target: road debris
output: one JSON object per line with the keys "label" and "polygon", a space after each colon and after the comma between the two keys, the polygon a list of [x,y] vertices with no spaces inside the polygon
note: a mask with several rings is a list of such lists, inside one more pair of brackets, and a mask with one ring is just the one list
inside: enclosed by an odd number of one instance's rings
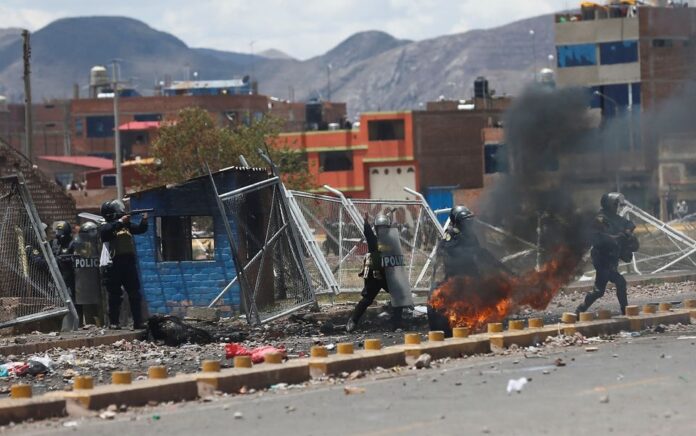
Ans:
{"label": "road debris", "polygon": [[527,383],[531,381],[531,379],[524,377],[521,378],[517,379],[511,379],[508,381],[507,388],[507,393],[510,394],[514,391],[520,394],[523,388]]}
{"label": "road debris", "polygon": [[414,365],[417,369],[430,368],[432,360],[432,358],[429,353],[424,353],[419,356]]}
{"label": "road debris", "polygon": [[344,393],[347,395],[357,394],[361,394],[366,392],[366,389],[361,387],[349,386],[344,386]]}

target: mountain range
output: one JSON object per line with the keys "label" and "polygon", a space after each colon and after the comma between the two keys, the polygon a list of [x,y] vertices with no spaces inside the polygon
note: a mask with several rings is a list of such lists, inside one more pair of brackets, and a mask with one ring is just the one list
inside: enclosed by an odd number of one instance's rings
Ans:
{"label": "mountain range", "polygon": [[[306,60],[297,60],[275,49],[254,55],[188,46],[174,35],[153,29],[141,21],[122,17],[82,17],[57,20],[32,34],[32,88],[35,101],[72,97],[74,83],[79,84],[82,96],[86,95],[90,67],[110,63],[112,59],[120,59],[122,79],[129,79],[143,95],[151,94],[156,83],[165,79],[182,80],[196,71],[198,79],[227,79],[251,74],[259,83],[259,93],[286,99],[292,97],[300,101],[312,98],[329,98],[329,80],[331,100],[347,102],[350,114],[373,110],[417,109],[427,102],[443,96],[450,98],[470,98],[473,92],[473,82],[477,76],[486,76],[498,95],[518,93],[532,78],[534,70],[547,66],[553,51],[553,20],[551,15],[544,15],[485,30],[476,30],[419,41],[402,40],[380,31],[367,31],[354,34],[326,53]],[[19,29],[0,29],[0,92],[12,101],[20,101],[23,95],[22,74],[22,42]]]}

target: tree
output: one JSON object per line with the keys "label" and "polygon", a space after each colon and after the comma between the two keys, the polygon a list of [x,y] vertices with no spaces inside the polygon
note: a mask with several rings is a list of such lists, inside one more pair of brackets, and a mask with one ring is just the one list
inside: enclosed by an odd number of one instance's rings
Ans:
{"label": "tree", "polygon": [[138,168],[144,181],[143,188],[173,184],[177,184],[189,179],[206,174],[205,162],[213,172],[227,167],[240,165],[239,155],[243,155],[251,166],[260,167],[268,167],[267,163],[258,155],[257,148],[264,150],[279,168],[283,179],[287,186],[292,189],[307,189],[311,187],[312,181],[303,154],[286,146],[279,146],[277,139],[282,121],[268,116],[253,121],[249,124],[232,127],[217,127],[208,113],[199,107],[185,108],[179,112],[175,121],[164,122],[159,130],[159,135],[152,147],[151,156],[155,159],[156,165],[143,165]]}

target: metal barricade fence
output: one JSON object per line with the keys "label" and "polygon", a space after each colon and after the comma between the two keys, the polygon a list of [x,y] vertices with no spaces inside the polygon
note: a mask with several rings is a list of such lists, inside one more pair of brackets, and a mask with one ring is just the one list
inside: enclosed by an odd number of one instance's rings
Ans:
{"label": "metal barricade fence", "polygon": [[248,319],[252,323],[263,323],[288,314],[307,306],[315,304],[315,297],[310,276],[304,260],[306,256],[297,234],[297,230],[289,212],[282,183],[277,176],[230,192],[218,194],[221,215],[226,218],[226,226],[238,276],[224,289],[229,289],[235,281],[240,285]]}
{"label": "metal barricade fence", "polygon": [[407,269],[412,289],[426,291],[430,286],[435,248],[442,235],[442,229],[436,219],[434,214],[420,194],[409,190],[419,200],[370,200],[358,199],[348,200],[338,191],[325,187],[339,197],[328,196],[296,191],[291,192],[316,242],[321,248],[322,254],[334,277],[341,291],[360,291],[363,286],[363,279],[358,276],[363,264],[363,257],[368,252],[363,233],[363,216],[366,212],[371,222],[377,214],[392,211],[393,222],[400,230],[402,249],[407,261]]}
{"label": "metal barricade fence", "polygon": [[55,259],[46,238],[45,233],[22,176],[8,176],[0,178],[0,328],[71,313],[77,318],[69,293],[61,276]]}
{"label": "metal barricade fence", "polygon": [[632,220],[636,226],[634,233],[638,238],[640,245],[639,251],[635,252],[631,267],[638,274],[653,274],[665,271],[696,270],[696,240],[682,231],[673,226],[663,222],[629,202],[625,201],[621,213],[624,216]]}

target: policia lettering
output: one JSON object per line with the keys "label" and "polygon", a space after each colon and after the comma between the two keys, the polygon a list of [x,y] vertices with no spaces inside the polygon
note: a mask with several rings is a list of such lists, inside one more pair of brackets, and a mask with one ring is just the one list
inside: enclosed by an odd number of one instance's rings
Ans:
{"label": "policia lettering", "polygon": [[391,294],[392,315],[391,321],[394,329],[401,328],[403,307],[413,305],[409,283],[404,268],[404,257],[402,253],[397,229],[392,227],[390,220],[386,215],[380,214],[375,220],[375,234],[369,224],[366,213],[363,231],[368,247],[369,253],[365,256],[363,269],[359,275],[364,278],[364,285],[361,295],[361,299],[356,306],[352,315],[348,321],[346,329],[349,333],[355,330],[360,319],[382,288]]}
{"label": "policia lettering", "polygon": [[119,320],[120,311],[122,300],[122,288],[128,295],[131,312],[135,328],[144,328],[142,316],[140,285],[136,263],[136,253],[133,235],[144,234],[148,228],[147,214],[143,214],[139,224],[135,224],[130,221],[130,215],[126,214],[124,204],[119,200],[113,200],[103,203],[101,209],[101,214],[107,222],[100,227],[101,242],[107,243],[111,262],[108,266],[104,267],[104,281],[109,297],[109,317],[111,328],[120,329]]}

